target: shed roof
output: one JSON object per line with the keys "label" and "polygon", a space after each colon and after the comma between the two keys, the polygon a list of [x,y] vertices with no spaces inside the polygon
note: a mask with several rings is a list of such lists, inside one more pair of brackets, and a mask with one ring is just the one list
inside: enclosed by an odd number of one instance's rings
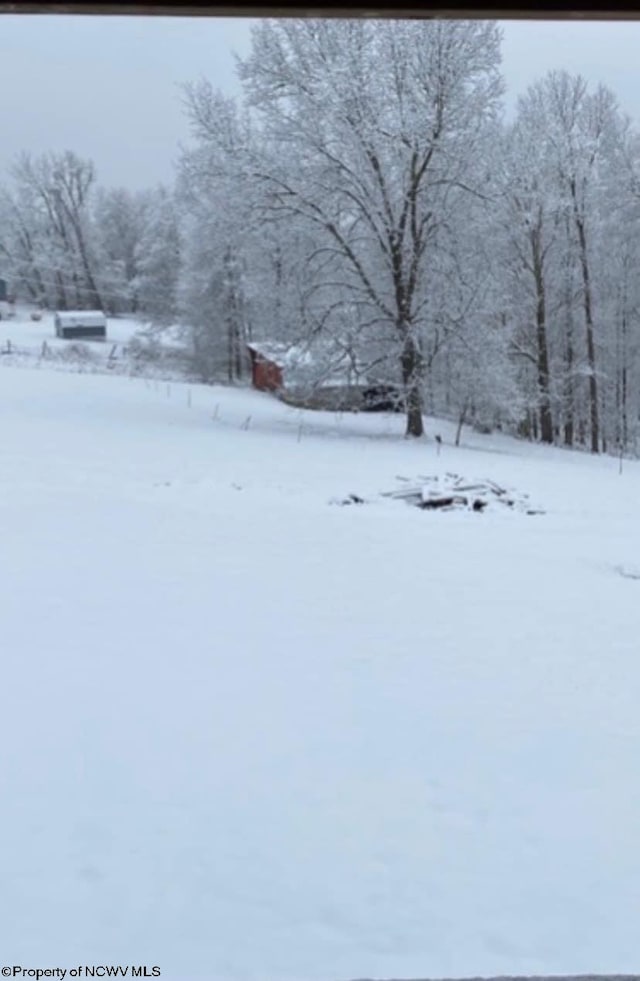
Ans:
{"label": "shed roof", "polygon": [[254,342],[252,341],[247,344],[247,348],[252,352],[265,359],[272,362],[280,367],[285,367],[287,360],[287,354],[290,349],[290,346],[281,342],[267,341],[262,341]]}
{"label": "shed roof", "polygon": [[248,342],[247,348],[253,353],[271,362],[286,372],[290,385],[297,380],[303,384],[308,384],[311,379],[317,384],[325,384],[331,386],[352,386],[356,377],[366,378],[365,365],[353,361],[344,351],[316,339],[310,342],[287,343],[269,340]]}
{"label": "shed roof", "polygon": [[55,318],[57,323],[61,326],[106,326],[106,316],[102,311],[96,310],[80,310],[78,311],[64,311],[56,312]]}

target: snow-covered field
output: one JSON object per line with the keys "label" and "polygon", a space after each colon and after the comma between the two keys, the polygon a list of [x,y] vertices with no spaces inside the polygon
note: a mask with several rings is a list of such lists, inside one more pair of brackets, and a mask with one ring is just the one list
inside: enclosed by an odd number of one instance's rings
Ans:
{"label": "snow-covered field", "polygon": [[[18,309],[15,317],[0,320],[0,349],[10,342],[13,347],[35,354],[40,350],[43,340],[54,349],[63,349],[69,342],[56,338],[53,313],[46,311],[40,314],[42,320],[36,321],[31,320],[31,309],[22,305]],[[109,317],[108,322],[108,343],[127,343],[133,335],[139,332],[143,326],[140,322],[134,319],[122,317]],[[97,342],[91,342],[91,346],[99,351],[101,344]]]}
{"label": "snow-covered field", "polygon": [[[495,436],[468,435],[460,450],[432,442],[404,442],[401,417],[301,414],[260,393],[7,367],[0,371],[0,643],[2,651],[0,901],[1,962],[36,967],[147,963],[173,981],[335,981],[352,978],[635,971],[640,960],[640,580],[640,465],[546,449]],[[378,495],[397,486],[396,477],[447,471],[495,480],[527,493],[547,513],[531,517],[508,510],[425,512]],[[367,503],[343,508],[329,502],[353,491]]]}
{"label": "snow-covered field", "polygon": [[[6,366],[107,374],[141,375],[172,380],[184,380],[189,374],[188,353],[177,327],[163,329],[161,343],[157,332],[135,318],[117,316],[107,318],[107,340],[80,339],[70,340],[56,337],[53,312],[44,311],[39,321],[32,321],[29,307],[23,306],[18,309],[15,317],[0,320],[0,363]],[[138,344],[137,351],[132,345],[132,341]]]}

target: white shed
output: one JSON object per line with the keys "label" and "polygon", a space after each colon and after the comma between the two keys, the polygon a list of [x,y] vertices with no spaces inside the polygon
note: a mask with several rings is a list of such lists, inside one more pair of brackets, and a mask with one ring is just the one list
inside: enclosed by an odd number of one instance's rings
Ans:
{"label": "white shed", "polygon": [[54,319],[56,336],[61,338],[70,339],[81,338],[106,340],[107,320],[105,315],[102,311],[90,310],[84,311],[57,311]]}

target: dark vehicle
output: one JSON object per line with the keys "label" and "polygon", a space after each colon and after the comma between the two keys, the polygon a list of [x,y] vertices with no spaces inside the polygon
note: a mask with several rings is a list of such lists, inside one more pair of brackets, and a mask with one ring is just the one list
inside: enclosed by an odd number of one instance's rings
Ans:
{"label": "dark vehicle", "polygon": [[387,384],[373,384],[363,390],[363,397],[361,410],[372,412],[403,412],[405,407],[404,393],[399,386]]}

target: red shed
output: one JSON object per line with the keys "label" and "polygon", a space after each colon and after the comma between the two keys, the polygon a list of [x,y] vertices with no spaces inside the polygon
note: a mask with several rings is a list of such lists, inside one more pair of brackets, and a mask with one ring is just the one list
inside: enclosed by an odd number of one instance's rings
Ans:
{"label": "red shed", "polygon": [[252,384],[254,388],[264,391],[278,391],[284,388],[284,381],[283,374],[284,364],[281,356],[285,348],[281,350],[274,345],[252,343],[247,345],[251,360],[252,374]]}

